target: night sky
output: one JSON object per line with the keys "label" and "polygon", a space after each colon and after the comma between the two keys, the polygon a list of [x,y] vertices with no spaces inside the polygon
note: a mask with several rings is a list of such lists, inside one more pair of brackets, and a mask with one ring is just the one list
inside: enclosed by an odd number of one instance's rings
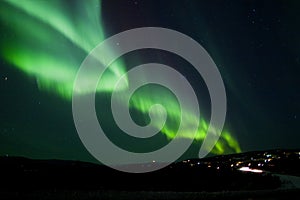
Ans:
{"label": "night sky", "polygon": [[[229,1],[192,1],[184,0],[180,1],[120,0],[107,0],[100,3],[85,3],[89,6],[82,5],[86,1],[73,1],[59,2],[53,1],[52,6],[47,5],[47,1],[40,1],[45,10],[40,12],[40,17],[32,16],[13,3],[0,2],[0,45],[1,49],[0,88],[1,95],[0,114],[0,155],[23,156],[34,158],[50,158],[74,160],[95,161],[82,144],[76,132],[72,116],[72,105],[69,90],[72,86],[72,79],[67,79],[70,74],[76,73],[81,63],[91,49],[105,38],[129,29],[141,27],[162,27],[172,29],[186,34],[202,45],[214,60],[222,76],[227,91],[227,115],[224,129],[238,144],[242,152],[280,148],[299,148],[300,90],[299,72],[300,64],[300,1]],[[131,52],[125,56],[118,66],[127,66],[118,70],[128,69],[139,64],[150,62],[158,62],[170,65],[184,74],[196,91],[204,118],[209,119],[209,97],[203,81],[188,66],[184,61],[169,53],[161,51],[145,51],[139,52]],[[127,139],[118,132],[109,113],[110,106],[107,100],[109,87],[97,93],[97,111],[107,117],[107,121],[101,123],[113,134],[109,136],[117,144]],[[164,144],[170,139],[168,133],[156,136],[156,141],[143,142],[135,147],[142,152]],[[96,12],[101,13],[98,19],[100,23],[85,21]],[[195,149],[199,148],[199,141],[196,141],[186,156],[194,156]],[[53,15],[54,22],[62,25],[47,24],[41,15],[48,17]],[[136,123],[147,123],[134,108],[131,113],[137,112]],[[238,149],[228,148],[225,143],[223,154],[235,153]],[[71,37],[75,30],[78,37]],[[104,34],[98,38],[95,34]],[[91,38],[86,42],[83,38]],[[72,24],[68,28],[65,24]]]}

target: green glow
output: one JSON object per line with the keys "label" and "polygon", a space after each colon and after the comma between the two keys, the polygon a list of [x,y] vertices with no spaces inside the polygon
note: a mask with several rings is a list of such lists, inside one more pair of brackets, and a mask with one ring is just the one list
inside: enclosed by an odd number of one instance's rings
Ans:
{"label": "green glow", "polygon": [[58,0],[53,0],[49,1],[45,0],[33,1],[7,0],[7,2],[23,11],[29,15],[38,19],[42,22],[50,26],[48,27],[56,30],[76,44],[79,47],[83,49],[87,52],[90,52],[99,42],[103,41],[104,37],[103,31],[101,27],[100,10],[100,1],[96,0],[89,0],[82,4],[79,0],[74,0],[71,5],[79,5],[77,6],[71,6],[72,11],[66,12],[66,7],[70,7],[70,3],[68,6],[64,1]]}
{"label": "green glow", "polygon": [[[73,88],[73,84],[77,72],[83,60],[92,49],[98,44],[105,39],[104,32],[101,20],[101,2],[97,0],[73,0],[71,4],[67,2],[59,0],[5,0],[0,3],[0,18],[7,29],[13,33],[13,36],[8,37],[0,46],[1,54],[7,61],[29,75],[35,77],[40,89],[55,93],[67,100],[71,100]],[[134,94],[130,102],[130,108],[142,113],[143,122],[147,122],[149,108],[153,105],[158,103],[163,105],[167,113],[168,119],[161,131],[169,140],[175,137],[181,118],[186,119],[187,123],[182,125],[186,133],[184,138],[193,138],[190,134],[189,127],[199,123],[199,118],[193,114],[192,110],[181,110],[176,98],[170,93],[168,93],[164,90],[156,90],[153,92],[146,90],[146,91]],[[121,59],[111,65],[105,72],[102,80],[97,89],[98,92],[112,92],[117,81],[122,75],[126,73],[126,69]],[[220,154],[227,152],[241,152],[238,141],[227,131],[223,131],[219,140],[211,153]],[[196,136],[195,141],[200,143],[205,137],[207,133],[208,127],[207,121],[201,118],[199,128]],[[76,88],[77,92],[84,94],[91,92],[88,76],[86,81],[81,88]],[[163,112],[160,110],[156,110],[155,115],[160,116]],[[113,53],[113,49],[107,49],[108,53]]]}
{"label": "green glow", "polygon": [[[36,77],[39,88],[43,90],[53,91],[66,99],[71,99],[73,84],[77,71],[86,55],[98,44],[104,40],[104,36],[103,29],[101,25],[100,1],[94,0],[84,1],[73,1],[71,7],[66,2],[58,0],[48,1],[44,0],[36,1],[31,1],[8,0],[1,2],[0,13],[0,19],[3,20],[8,29],[14,33],[17,37],[9,37],[1,46],[1,54],[6,60],[20,69],[30,75]],[[125,67],[121,60],[112,64],[103,75],[102,84],[98,86],[97,91],[112,91],[116,82],[125,72]],[[87,78],[85,87],[80,89],[80,93],[84,94],[92,91],[89,88],[89,79]],[[113,54],[113,49],[107,51]]]}
{"label": "green glow", "polygon": [[[144,121],[149,121],[148,113],[151,106],[158,103],[163,106],[167,113],[168,119],[161,131],[168,139],[172,139],[176,136],[177,130],[182,118],[186,119],[187,123],[182,125],[185,131],[183,138],[193,139],[193,135],[191,135],[189,128],[192,125],[197,125],[199,118],[194,115],[192,111],[185,110],[181,110],[181,109],[174,95],[164,89],[155,87],[155,91],[149,87],[145,87],[144,90],[137,90],[131,98],[130,105],[129,105],[132,109],[136,109],[141,112]],[[228,131],[223,131],[220,138],[212,151],[213,154],[222,154],[228,152],[242,152],[237,141]],[[206,136],[209,126],[207,122],[201,117],[199,126],[198,131],[194,140],[199,142],[203,141]],[[160,115],[164,112],[159,110],[153,115],[157,115],[157,118],[161,118]],[[213,134],[220,130],[213,130]],[[148,92],[152,90],[156,92],[150,93]],[[159,127],[159,125],[156,126]]]}

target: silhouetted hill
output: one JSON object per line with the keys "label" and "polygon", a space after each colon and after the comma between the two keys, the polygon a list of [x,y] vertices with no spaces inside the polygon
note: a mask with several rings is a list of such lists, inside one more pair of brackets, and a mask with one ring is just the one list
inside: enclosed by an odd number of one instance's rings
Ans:
{"label": "silhouetted hill", "polygon": [[[272,174],[283,174],[300,176],[300,155],[298,150],[270,150],[218,156],[201,159],[194,159],[181,161],[173,164],[163,169],[154,172],[139,174],[134,174],[117,171],[106,166],[77,161],[51,160],[36,160],[19,157],[0,157],[0,166],[1,188],[16,189],[82,189],[126,190],[127,191],[135,190],[150,191],[213,191],[236,190],[250,190],[273,189],[279,188],[281,185],[280,179]],[[148,167],[157,163],[143,164],[143,167]],[[256,173],[250,171],[254,169],[263,171]]]}
{"label": "silhouetted hill", "polygon": [[[149,173],[135,174],[121,172],[102,165],[76,161],[54,160],[37,160],[20,157],[0,157],[0,175],[1,179],[0,192],[0,199],[117,199],[250,199],[285,199],[292,196],[300,194],[299,186],[300,182],[300,154],[298,150],[270,150],[218,156],[210,157],[202,159],[192,159],[174,163],[163,169]],[[158,163],[144,163],[141,167],[148,167]]]}

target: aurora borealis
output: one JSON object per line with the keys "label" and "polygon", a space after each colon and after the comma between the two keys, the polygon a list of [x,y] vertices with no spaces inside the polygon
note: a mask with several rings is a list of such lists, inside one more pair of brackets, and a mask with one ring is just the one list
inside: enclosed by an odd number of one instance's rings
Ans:
{"label": "aurora borealis", "polygon": [[[243,84],[239,85],[240,78],[247,76],[247,72],[242,72],[239,67],[236,71],[233,66],[238,64],[229,64],[229,60],[236,55],[229,56],[233,51],[223,50],[221,37],[214,36],[214,30],[206,20],[209,15],[203,11],[203,17],[194,10],[199,3],[184,3],[192,11],[185,17],[191,19],[196,18],[201,27],[189,24],[189,20],[184,18],[178,2],[171,3],[160,16],[164,20],[160,22],[159,18],[151,15],[151,11],[157,10],[152,6],[163,7],[168,3],[155,3],[145,2],[142,10],[149,19],[133,17],[135,12],[130,15],[130,10],[144,4],[138,1],[133,1],[130,8],[126,3],[91,0],[87,1],[28,1],[8,0],[0,3],[0,13],[1,27],[4,31],[1,37],[1,58],[6,68],[19,76],[29,77],[31,86],[39,89],[32,91],[38,98],[46,100],[42,111],[31,111],[34,113],[38,112],[37,116],[43,116],[39,125],[39,119],[34,119],[27,125],[21,125],[23,130],[14,127],[14,132],[18,132],[15,140],[3,133],[3,144],[0,153],[5,154],[71,159],[89,160],[90,158],[87,154],[77,138],[70,112],[73,84],[77,71],[87,54],[99,43],[111,35],[130,28],[145,26],[164,26],[177,29],[191,36],[203,45],[211,55],[220,68],[229,96],[229,117],[219,140],[212,151],[213,154],[237,153],[244,149],[239,140],[243,127],[247,127],[247,134],[260,129],[260,125],[246,126],[239,122],[249,102],[255,104],[255,93],[247,93]],[[148,113],[151,106],[158,103],[162,104],[166,110],[168,118],[160,133],[165,137],[158,137],[166,143],[175,137],[181,116],[190,123],[184,125],[186,132],[185,138],[190,138],[188,127],[196,123],[200,124],[192,149],[198,148],[205,137],[208,126],[209,113],[200,117],[194,116],[190,110],[181,110],[173,94],[162,88],[150,86],[141,89],[133,95],[128,106],[120,98],[120,103],[129,108],[133,118],[139,124],[146,125],[149,119]],[[97,106],[99,110],[107,111],[109,106],[107,102],[118,79],[132,67],[132,62],[122,58],[114,62],[105,73],[97,89]],[[259,105],[252,108],[245,113],[251,117],[254,111],[258,115],[256,120],[264,119],[266,124],[271,123],[266,119],[272,119],[259,114]],[[119,131],[109,113],[104,123],[107,129],[113,131]],[[3,126],[6,130],[19,125],[11,116],[11,120],[3,121]],[[83,95],[90,92],[88,77],[86,83],[79,91]],[[23,109],[28,113],[20,115],[26,118],[31,109],[36,110],[35,104]],[[173,9],[178,10],[174,17],[167,15]],[[188,79],[197,84],[194,79],[200,78],[192,75]],[[114,54],[113,47],[107,50],[107,54]],[[137,55],[134,59],[143,62],[143,58]],[[202,3],[210,9],[215,8],[208,3]],[[127,9],[125,16],[122,21],[122,11]],[[187,66],[178,66],[185,71]],[[57,106],[57,112],[50,111]],[[247,143],[248,147],[252,145],[244,140],[243,144]],[[181,24],[181,29],[177,27],[176,23]],[[294,113],[292,127],[296,118]],[[196,155],[194,149],[190,155]],[[235,111],[240,114],[230,115]],[[46,125],[48,120],[53,125]],[[64,138],[57,142],[58,137]],[[126,85],[121,89],[126,91]],[[158,109],[156,115],[161,114]],[[22,146],[17,149],[16,144]],[[234,128],[236,123],[239,128]],[[105,59],[104,55],[99,59]],[[57,148],[56,143],[61,144]],[[48,96],[52,97],[47,101]],[[117,140],[117,136],[112,136]],[[43,139],[47,138],[48,142]]]}
{"label": "aurora borealis", "polygon": [[[75,17],[68,9],[64,8],[67,2],[59,1],[53,1],[49,2],[43,1],[7,1],[6,5],[2,6],[1,17],[13,31],[18,34],[17,38],[4,44],[2,48],[3,56],[11,63],[25,72],[36,77],[40,88],[53,91],[65,98],[70,98],[72,92],[74,79],[81,62],[85,55],[89,52],[100,42],[104,39],[100,16],[100,1],[89,1],[85,3],[73,2],[78,6]],[[125,69],[122,63],[117,63],[110,67],[111,71],[107,72],[106,79],[99,89],[103,91],[112,89],[110,84],[105,81],[114,81],[114,75],[118,77],[123,74]],[[88,90],[87,86],[84,90]],[[82,91],[83,93],[89,91]]]}

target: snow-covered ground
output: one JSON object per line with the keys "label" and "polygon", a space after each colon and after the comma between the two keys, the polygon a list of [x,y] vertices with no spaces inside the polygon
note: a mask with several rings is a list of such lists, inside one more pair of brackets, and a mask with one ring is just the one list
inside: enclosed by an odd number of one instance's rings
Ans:
{"label": "snow-covered ground", "polygon": [[279,174],[274,174],[274,175],[279,177],[282,183],[282,184],[281,188],[284,189],[300,189],[300,177],[296,176],[285,175]]}

